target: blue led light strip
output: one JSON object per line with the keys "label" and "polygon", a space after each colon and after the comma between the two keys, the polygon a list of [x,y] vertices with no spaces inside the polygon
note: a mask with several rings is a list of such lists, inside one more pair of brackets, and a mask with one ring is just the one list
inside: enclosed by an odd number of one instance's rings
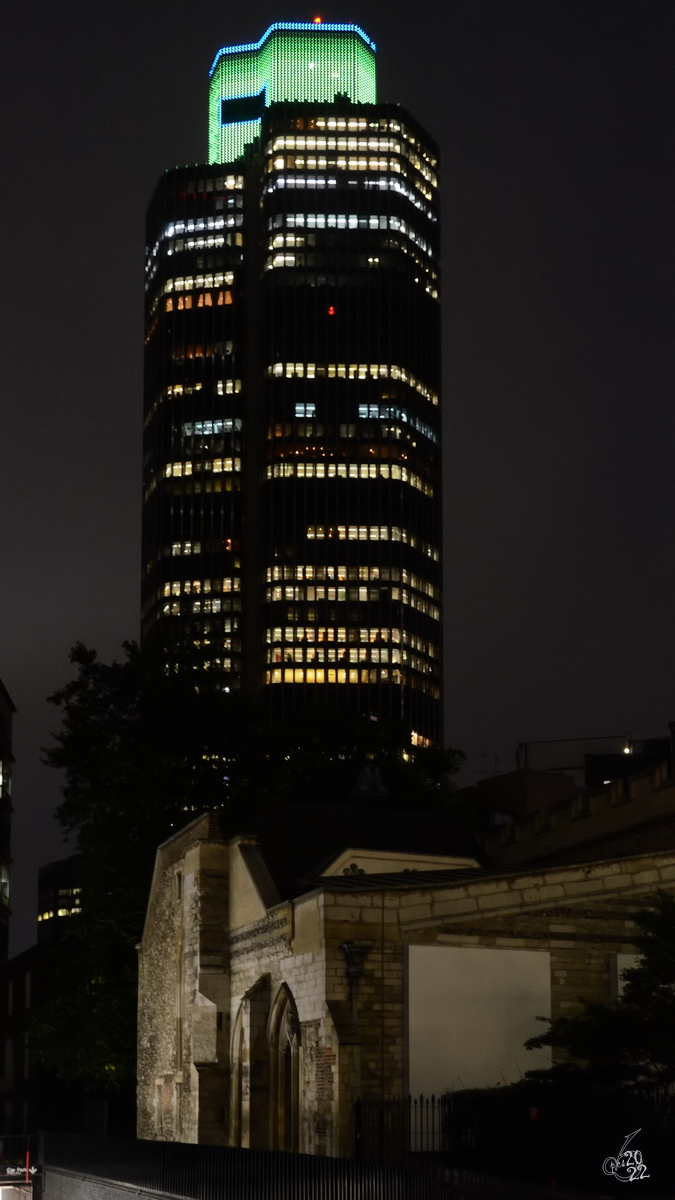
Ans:
{"label": "blue led light strip", "polygon": [[276,30],[303,31],[349,32],[358,34],[372,50],[376,53],[376,45],[359,25],[352,24],[300,23],[275,22],[269,27],[258,42],[225,47],[221,48],[217,53],[209,72],[211,77],[221,56],[251,51],[259,50],[271,34]]}

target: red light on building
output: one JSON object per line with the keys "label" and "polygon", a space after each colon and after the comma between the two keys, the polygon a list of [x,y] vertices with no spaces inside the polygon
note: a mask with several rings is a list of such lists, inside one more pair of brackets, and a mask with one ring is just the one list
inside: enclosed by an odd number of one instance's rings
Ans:
{"label": "red light on building", "polygon": [[318,24],[322,23],[322,19],[319,15],[314,18],[314,24]]}
{"label": "red light on building", "polygon": [[332,305],[328,307],[328,315],[332,316],[335,315],[335,309],[333,305]]}

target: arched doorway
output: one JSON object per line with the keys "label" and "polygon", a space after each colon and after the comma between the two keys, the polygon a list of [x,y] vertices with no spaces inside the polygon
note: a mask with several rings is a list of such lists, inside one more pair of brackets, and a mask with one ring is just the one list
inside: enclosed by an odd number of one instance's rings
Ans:
{"label": "arched doorway", "polygon": [[295,1002],[289,988],[284,984],[280,989],[272,1007],[269,1024],[270,1075],[270,1148],[292,1152],[299,1151],[300,1135],[299,1087],[300,1073],[300,1027]]}
{"label": "arched doorway", "polygon": [[232,1112],[231,1145],[259,1149],[268,1149],[269,1103],[269,1061],[267,1041],[267,1030],[270,1007],[270,977],[266,974],[244,996],[235,1020],[232,1035],[231,1063],[232,1067]]}

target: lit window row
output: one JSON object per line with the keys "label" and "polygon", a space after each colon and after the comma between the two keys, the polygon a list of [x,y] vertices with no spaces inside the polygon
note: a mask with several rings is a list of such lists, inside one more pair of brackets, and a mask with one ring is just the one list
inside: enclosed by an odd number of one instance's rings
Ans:
{"label": "lit window row", "polygon": [[[306,600],[312,602],[324,600],[342,602],[376,602],[387,599],[387,589],[383,589],[364,586],[355,587],[315,585],[278,585],[266,589],[266,602],[285,601],[301,601]],[[388,590],[389,598],[393,601],[398,601],[419,611],[436,621],[440,620],[440,609],[427,599],[410,592],[405,588],[393,587]]]}
{"label": "lit window row", "polygon": [[197,554],[201,554],[201,543],[197,541],[186,541],[182,542],[172,542],[171,551],[172,556],[176,556]]}
{"label": "lit window row", "polygon": [[432,740],[413,730],[411,733],[411,745],[427,748],[433,745]]}
{"label": "lit window row", "polygon": [[[176,347],[173,352],[173,358],[177,361],[217,357],[223,357],[231,354],[232,342],[217,342],[213,344],[192,344],[181,347]],[[241,390],[235,386],[234,391]]]}
{"label": "lit window row", "polygon": [[42,913],[39,913],[37,918],[38,922],[42,922],[52,919],[56,916],[61,917],[66,917],[72,915],[77,915],[81,913],[81,909],[80,906],[67,908],[65,907],[54,910],[48,910]]}
{"label": "lit window row", "polygon": [[420,673],[438,676],[439,668],[402,648],[394,647],[358,647],[340,648],[276,646],[267,650],[267,664],[288,663],[300,664],[333,663],[342,663],[403,664]]}
{"label": "lit window row", "polygon": [[390,405],[374,404],[370,405],[359,405],[358,412],[359,418],[387,420],[394,419],[400,420],[411,425],[416,431],[421,433],[435,444],[439,442],[438,434],[427,424],[398,406]]}
{"label": "lit window row", "polygon": [[308,565],[284,566],[267,567],[266,578],[267,583],[285,580],[312,581],[337,580],[338,582],[367,581],[401,582],[414,588],[433,598],[440,599],[440,589],[417,574],[409,572],[406,568],[368,565],[358,566]]}
{"label": "lit window row", "polygon": [[216,592],[230,593],[240,591],[241,581],[240,577],[229,577],[224,579],[186,580],[173,581],[165,583],[163,587],[163,596],[187,594],[196,594]]}
{"label": "lit window row", "polygon": [[169,257],[175,252],[190,251],[197,249],[206,249],[211,250],[224,248],[226,242],[226,238],[224,234],[218,235],[210,235],[184,239],[178,239],[169,242],[166,252]]}
{"label": "lit window row", "polygon": [[[238,597],[233,600],[229,599],[212,598],[201,600],[192,601],[189,611],[193,614],[229,612],[233,607],[239,612],[241,607],[241,601]],[[179,616],[186,611],[181,609],[181,601],[175,600],[163,605],[162,615]],[[205,622],[204,631],[209,632],[211,627]]]}
{"label": "lit window row", "polygon": [[[200,232],[208,230],[219,230],[243,223],[243,218],[241,213],[222,216],[190,219],[183,221],[173,222],[167,225],[146,258],[146,270],[148,270],[152,261],[157,255],[161,241],[168,237],[172,238],[177,234]],[[228,201],[228,208],[233,206],[241,208],[243,202],[241,197],[230,197]],[[235,187],[243,189],[243,177],[239,177],[242,181]],[[152,270],[154,276],[157,264],[155,263]]]}
{"label": "lit window row", "polygon": [[[267,650],[267,663],[293,662],[297,664],[306,663],[322,663],[327,662],[352,663],[367,662],[387,664],[392,663],[399,664],[407,659],[406,652],[397,647],[383,647],[373,648],[366,646],[339,647],[309,646],[276,646]],[[431,670],[430,664],[424,664],[427,670]]]}
{"label": "lit window row", "polygon": [[308,134],[278,136],[271,140],[266,147],[266,153],[272,154],[282,150],[334,150],[357,151],[400,152],[401,146],[399,140],[389,137],[366,136],[368,137],[348,136],[340,137]]}
{"label": "lit window row", "polygon": [[222,603],[219,598],[193,601],[191,609],[192,613],[217,613],[221,611]]}
{"label": "lit window row", "polygon": [[435,561],[439,561],[440,557],[439,550],[431,544],[419,539],[404,528],[392,526],[347,526],[341,525],[332,527],[311,525],[307,527],[307,540],[335,539],[340,540],[385,541],[389,540],[410,545],[413,549],[417,549]]}
{"label": "lit window row", "polygon": [[287,177],[280,176],[277,177],[267,185],[267,192],[273,192],[274,190],[287,188],[292,189],[317,189],[337,187],[337,179],[334,177],[318,176],[320,177],[291,176]]}
{"label": "lit window row", "polygon": [[[228,232],[228,234],[199,236],[184,238],[178,238],[173,241],[169,241],[166,250],[167,257],[184,251],[221,249],[225,246],[243,246],[243,236],[241,232]],[[227,220],[228,225],[240,225],[243,221],[243,217],[240,213]]]}
{"label": "lit window row", "polygon": [[[319,129],[359,131],[378,127],[375,122],[369,121],[364,117],[357,118],[329,117],[318,117],[308,124],[308,128],[315,127]],[[392,129],[398,132],[399,125],[387,125],[382,119],[379,123],[379,127],[385,129]],[[298,128],[302,128],[302,124],[298,124]]]}
{"label": "lit window row", "polygon": [[272,159],[268,164],[268,170],[302,170],[323,171],[330,168],[339,170],[362,171],[384,171],[401,172],[401,165],[397,159],[366,157],[335,158],[331,159],[290,155],[285,155]]}
{"label": "lit window row", "polygon": [[354,683],[392,683],[398,686],[404,682],[403,674],[399,669],[378,668],[327,668],[299,668],[276,668],[266,672],[266,682],[270,684],[291,683],[341,684]]}
{"label": "lit window row", "polygon": [[438,217],[402,179],[394,177],[382,177],[372,180],[363,180],[363,186],[367,189],[374,189],[392,191],[404,196],[415,208],[424,213],[429,220],[437,223]]}
{"label": "lit window row", "polygon": [[184,385],[180,384],[176,385],[169,385],[165,390],[163,394],[167,396],[193,394],[202,390],[202,383],[197,383],[192,385]]}
{"label": "lit window row", "polygon": [[[170,398],[174,396],[189,395],[202,391],[204,385],[200,382],[190,385],[177,384],[166,387],[155,401],[143,420],[146,426],[150,422],[161,402],[166,398]],[[241,391],[241,381],[232,379],[221,379],[214,382],[217,395],[230,394]],[[220,352],[228,356],[232,353],[232,342],[220,343]]]}
{"label": "lit window row", "polygon": [[[360,216],[356,214],[288,214],[285,218],[285,224],[287,228],[328,229],[350,229],[391,230],[403,233],[430,257],[434,254],[433,248],[409,224],[399,217],[380,215]],[[270,228],[278,228],[284,221],[283,215],[277,215],[270,223]]]}
{"label": "lit window row", "polygon": [[193,290],[219,288],[225,286],[231,286],[235,280],[233,272],[219,273],[194,276],[179,277],[167,280],[162,290],[166,294],[173,292],[188,292]]}
{"label": "lit window row", "polygon": [[162,236],[164,238],[172,238],[179,235],[221,230],[241,221],[240,214],[229,214],[225,216],[211,216],[184,220],[172,222],[165,227]]}
{"label": "lit window row", "polygon": [[291,585],[279,585],[266,589],[266,601],[271,602],[285,600],[292,600],[299,601],[303,600],[314,601],[326,600],[333,601],[378,601],[380,597],[380,588],[350,587],[350,588],[320,585],[309,585],[305,586]]}
{"label": "lit window row", "polygon": [[[242,420],[238,418],[224,419],[185,423],[182,428],[183,436],[209,436],[242,430]],[[230,386],[228,392],[234,392],[234,387]],[[232,385],[236,381],[230,380],[226,382]]]}
{"label": "lit window row", "polygon": [[404,629],[381,627],[360,628],[350,627],[285,626],[266,629],[266,640],[267,644],[328,642],[373,644],[377,642],[391,643],[410,647],[432,658],[438,658],[440,654],[438,646]]}
{"label": "lit window row", "polygon": [[[389,190],[402,195],[431,221],[437,222],[437,216],[403,180],[390,176],[373,179],[361,179],[354,182],[367,189]],[[269,194],[280,189],[312,189],[337,188],[337,179],[333,177],[277,176],[269,181],[266,189]]]}
{"label": "lit window row", "polygon": [[[317,118],[314,122],[314,126],[318,129],[359,131],[367,128],[373,130],[379,129],[380,133],[387,132],[400,134],[403,138],[413,146],[417,146],[422,157],[433,166],[437,166],[437,160],[429,154],[424,146],[418,139],[396,120],[388,120],[381,117],[378,122],[368,121],[366,125],[365,119],[349,119],[329,117],[330,118]],[[299,129],[304,127],[298,123]],[[314,127],[308,124],[308,128]]]}
{"label": "lit window row", "polygon": [[[228,305],[233,304],[232,293],[228,290],[217,293],[203,292],[199,294],[195,307],[208,307]],[[176,298],[175,308],[178,310],[191,309],[193,306],[193,296],[189,294],[184,296],[181,295]],[[165,303],[165,311],[170,312],[174,310],[174,298],[168,297]]]}
{"label": "lit window row", "polygon": [[383,479],[403,482],[430,497],[434,495],[434,487],[408,468],[397,463],[372,463],[277,462],[267,467],[266,475],[267,479],[296,477],[306,479],[343,478],[368,480]]}
{"label": "lit window row", "polygon": [[396,644],[407,641],[408,632],[386,627],[357,628],[305,626],[270,627],[266,631],[266,643],[318,642],[341,643],[361,641],[365,643],[372,643],[377,641],[392,642]]}
{"label": "lit window row", "polygon": [[[289,169],[325,171],[331,169],[350,170],[357,174],[361,171],[372,170],[384,172],[388,170],[400,174],[407,174],[406,168],[397,160],[375,159],[340,159],[334,160],[301,158],[292,156],[269,161],[268,171]],[[308,188],[337,187],[336,177],[289,175],[280,175],[268,184],[266,191],[270,192],[280,188]],[[428,201],[433,201],[434,197],[429,185],[416,176],[412,181],[414,187]],[[377,181],[372,181],[371,186]]]}
{"label": "lit window row", "polygon": [[438,395],[412,374],[400,366],[385,364],[353,364],[275,363],[267,367],[267,374],[275,377],[291,378],[296,377],[311,380],[318,378],[337,378],[353,380],[359,380],[388,378],[402,382],[417,392],[434,405],[438,407]]}
{"label": "lit window row", "polygon": [[[292,136],[276,137],[266,151],[271,155],[283,150],[322,151],[332,151],[361,154],[368,152],[398,154],[407,159],[432,186],[436,187],[438,182],[436,175],[416,152],[401,143],[398,139],[383,137]],[[360,165],[366,160],[350,158],[348,161],[349,169],[366,169]],[[303,159],[296,156],[294,165],[293,156],[286,156],[286,166],[303,166]],[[331,161],[328,165],[344,169],[344,160]],[[380,161],[369,158],[368,165],[372,169],[378,169]],[[308,157],[307,162],[310,168],[315,167],[317,159]],[[283,169],[284,163],[283,157],[279,160]],[[319,161],[325,165],[325,158]],[[359,166],[355,167],[354,162],[358,162]],[[399,169],[392,165],[391,169]]]}
{"label": "lit window row", "polygon": [[241,460],[238,456],[234,458],[219,458],[201,463],[188,460],[181,462],[176,462],[165,465],[163,472],[164,478],[188,476],[198,472],[229,473],[241,471]]}

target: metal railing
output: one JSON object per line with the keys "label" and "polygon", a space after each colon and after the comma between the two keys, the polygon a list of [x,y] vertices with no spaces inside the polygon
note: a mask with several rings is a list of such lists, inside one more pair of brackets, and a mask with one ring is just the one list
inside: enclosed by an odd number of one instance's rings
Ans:
{"label": "metal railing", "polygon": [[40,1161],[47,1174],[50,1168],[126,1184],[192,1200],[275,1200],[360,1200],[454,1200],[452,1189],[443,1181],[366,1162],[314,1156],[179,1143],[107,1138],[86,1138],[56,1134],[42,1134]]}
{"label": "metal railing", "polygon": [[524,1195],[539,1195],[541,1187],[565,1188],[601,1194],[623,1194],[622,1185],[603,1172],[603,1162],[619,1152],[624,1138],[633,1131],[640,1131],[636,1141],[650,1176],[639,1181],[642,1196],[675,1196],[675,1098],[662,1092],[588,1087],[555,1087],[526,1082],[509,1087],[450,1093],[442,1096],[363,1098],[356,1103],[354,1115],[355,1155],[358,1161],[426,1172],[448,1181],[455,1197],[511,1197],[515,1187]]}

